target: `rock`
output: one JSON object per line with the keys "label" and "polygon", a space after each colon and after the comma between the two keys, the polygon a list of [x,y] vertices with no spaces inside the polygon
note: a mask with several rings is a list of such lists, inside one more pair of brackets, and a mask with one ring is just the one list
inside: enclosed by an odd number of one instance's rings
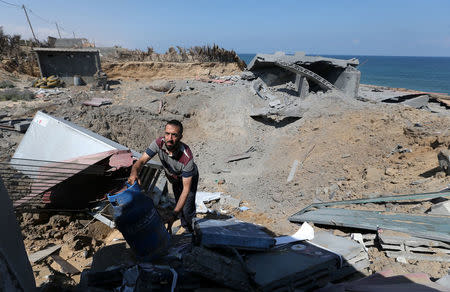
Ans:
{"label": "rock", "polygon": [[257,78],[253,72],[249,71],[243,71],[240,76],[240,77],[242,80],[246,80],[250,81],[255,79]]}
{"label": "rock", "polygon": [[438,155],[438,159],[440,168],[444,171],[445,171],[447,175],[450,175],[450,150],[448,149],[444,150],[441,150]]}
{"label": "rock", "polygon": [[389,167],[385,169],[385,174],[389,176],[395,176],[397,174],[395,170],[396,169],[390,168]]}
{"label": "rock", "polygon": [[88,233],[87,235],[97,240],[102,240],[105,238],[110,234],[112,230],[110,227],[103,223],[98,221],[91,223],[88,228]]}
{"label": "rock", "polygon": [[55,215],[50,218],[49,223],[52,227],[66,227],[70,222],[70,218],[69,216],[61,215]]}
{"label": "rock", "polygon": [[150,82],[149,87],[150,88],[156,91],[162,92],[166,92],[169,91],[172,87],[174,85],[170,82],[165,80],[155,80]]}
{"label": "rock", "polygon": [[77,251],[82,250],[84,247],[89,246],[90,246],[92,242],[92,238],[87,236],[78,235],[74,237],[74,241],[73,242],[69,244],[69,246],[72,250]]}
{"label": "rock", "polygon": [[284,199],[281,194],[274,194],[276,195],[272,195],[272,200],[278,203],[283,202],[284,200]]}
{"label": "rock", "polygon": [[230,196],[221,196],[220,201],[221,202],[219,202],[221,206],[231,208],[239,208],[241,201],[241,200],[234,198]]}
{"label": "rock", "polygon": [[427,182],[427,179],[421,179],[414,181],[409,184],[411,185],[419,185],[424,183]]}
{"label": "rock", "polygon": [[439,171],[441,172],[438,172],[435,174],[435,178],[445,178],[446,176],[446,172],[444,171]]}
{"label": "rock", "polygon": [[63,235],[63,238],[62,238],[65,243],[69,243],[73,242],[73,235],[68,233],[67,233]]}
{"label": "rock", "polygon": [[222,170],[218,168],[214,168],[210,171],[214,174],[219,174],[223,171]]}
{"label": "rock", "polygon": [[45,224],[49,222],[49,218],[50,218],[49,214],[44,212],[39,212],[41,213],[37,213],[33,214],[33,222],[36,224]]}
{"label": "rock", "polygon": [[334,197],[336,193],[339,188],[338,184],[332,184],[328,190],[329,195],[328,195],[330,200],[332,200]]}

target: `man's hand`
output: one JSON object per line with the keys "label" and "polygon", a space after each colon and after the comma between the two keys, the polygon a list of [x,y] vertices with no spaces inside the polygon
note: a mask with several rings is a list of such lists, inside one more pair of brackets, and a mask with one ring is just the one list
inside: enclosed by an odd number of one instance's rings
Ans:
{"label": "man's hand", "polygon": [[131,174],[129,178],[128,179],[128,183],[131,185],[133,185],[137,179],[139,186],[141,183],[141,182],[138,176],[136,175]]}
{"label": "man's hand", "polygon": [[140,171],[142,168],[151,158],[147,153],[143,153],[143,154],[140,159],[135,162],[131,169],[130,175],[127,182],[131,185],[134,184],[137,179],[139,185],[141,182],[138,176]]}
{"label": "man's hand", "polygon": [[178,219],[178,212],[172,211],[169,216],[168,223],[167,221],[168,226],[167,227],[167,231],[170,233],[168,234],[172,234],[172,226],[174,222]]}

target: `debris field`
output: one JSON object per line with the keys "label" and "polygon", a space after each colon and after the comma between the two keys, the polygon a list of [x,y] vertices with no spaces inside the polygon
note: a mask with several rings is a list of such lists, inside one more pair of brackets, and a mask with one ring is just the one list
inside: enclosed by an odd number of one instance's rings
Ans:
{"label": "debris field", "polygon": [[[32,91],[32,100],[0,100],[0,174],[13,203],[37,286],[111,290],[121,288],[194,290],[207,287],[240,290],[282,291],[305,290],[335,291],[328,283],[351,287],[389,284],[387,279],[406,285],[412,282],[427,288],[445,289],[444,279],[450,268],[450,111],[450,96],[359,84],[358,59],[344,60],[277,53],[273,55],[258,54],[244,72],[231,63],[110,62],[102,68],[106,74],[93,76],[86,84],[52,88],[33,88],[36,78],[0,71],[0,78],[11,83],[18,92]],[[200,175],[196,204],[198,213],[192,236],[177,221],[172,227],[172,244],[165,256],[152,262],[140,261],[115,225],[106,194],[118,189],[126,179],[132,162],[156,138],[162,135],[165,123],[173,119],[181,120],[184,126],[183,142],[191,147]],[[143,189],[152,200],[163,222],[174,204],[173,194],[156,157],[145,170]],[[44,184],[33,193],[37,181]],[[28,188],[32,190],[24,196],[21,191]],[[10,88],[0,89],[0,97]],[[65,78],[66,83],[77,79]],[[427,273],[423,277],[413,273]]]}

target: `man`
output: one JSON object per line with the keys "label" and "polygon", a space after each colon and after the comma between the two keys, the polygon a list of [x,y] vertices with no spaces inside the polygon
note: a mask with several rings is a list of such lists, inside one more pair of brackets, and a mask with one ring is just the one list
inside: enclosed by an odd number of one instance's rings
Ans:
{"label": "man", "polygon": [[172,214],[168,227],[170,227],[176,218],[180,218],[182,226],[188,231],[193,232],[192,225],[192,219],[196,216],[195,196],[197,189],[199,176],[197,167],[193,159],[193,155],[189,147],[185,144],[181,142],[183,131],[182,123],[176,120],[171,120],[166,124],[164,136],[153,141],[140,158],[132,167],[130,176],[127,181],[132,185],[137,179],[139,184],[138,175],[141,169],[154,155],[158,154],[160,160],[163,166],[167,178],[172,185],[175,198],[177,202]]}

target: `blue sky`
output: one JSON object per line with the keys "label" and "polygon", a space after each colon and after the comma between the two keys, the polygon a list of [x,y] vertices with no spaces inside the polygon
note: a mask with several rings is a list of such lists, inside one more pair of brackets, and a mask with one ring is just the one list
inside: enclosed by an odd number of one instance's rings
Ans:
{"label": "blue sky", "polygon": [[[64,29],[63,36],[71,37],[73,30],[77,37],[85,37],[101,46],[119,45],[123,47],[144,49],[149,45],[159,52],[164,52],[168,47],[177,45],[185,47],[215,43],[222,47],[235,50],[239,53],[263,53],[304,51],[309,54],[380,55],[409,56],[450,56],[450,1],[444,0],[414,1],[394,0],[357,0],[275,1],[214,1],[210,0],[172,1],[127,1],[79,0],[75,1],[25,0],[3,0],[18,5],[23,4],[31,10],[30,17],[32,24],[40,39],[44,39],[48,35],[57,36],[55,21]],[[23,10],[0,2],[0,24],[6,33],[19,33],[26,37],[31,35]]]}

